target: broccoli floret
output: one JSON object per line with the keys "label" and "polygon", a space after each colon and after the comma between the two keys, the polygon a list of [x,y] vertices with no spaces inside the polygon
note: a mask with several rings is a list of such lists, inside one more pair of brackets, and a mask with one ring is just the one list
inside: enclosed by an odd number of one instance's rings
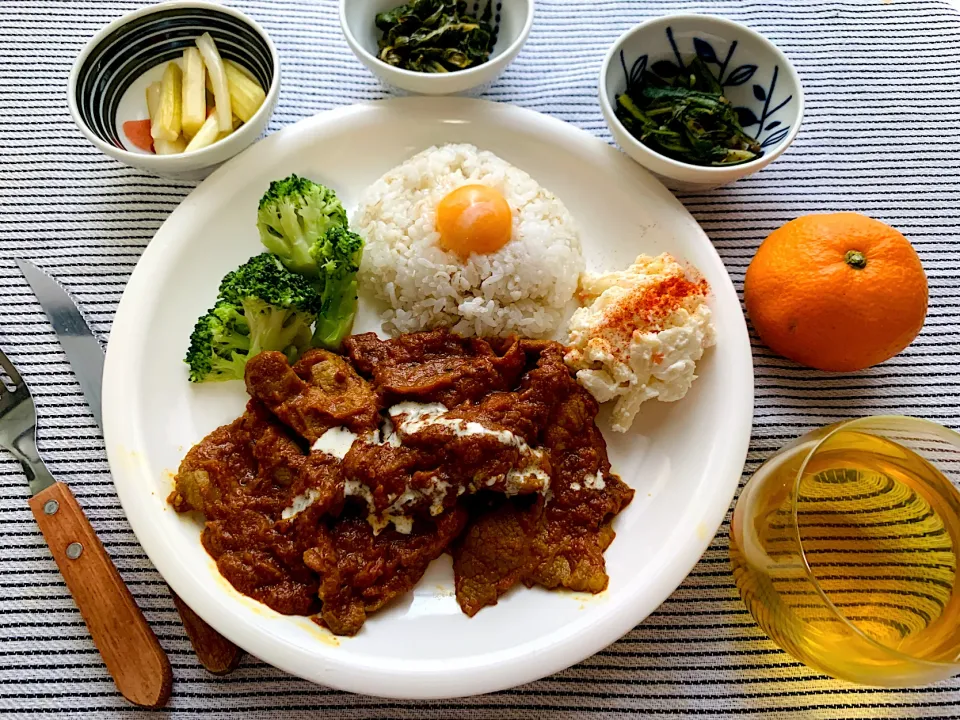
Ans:
{"label": "broccoli floret", "polygon": [[199,319],[190,338],[190,344],[185,360],[190,369],[189,377],[192,382],[221,381],[244,378],[244,366],[249,356],[250,338],[246,331],[246,324],[233,306],[228,303],[219,303]]}
{"label": "broccoli floret", "polygon": [[287,267],[295,272],[315,278],[318,273],[317,265],[310,252],[311,248],[331,227],[348,225],[346,213],[335,192],[321,185],[295,175],[291,175],[285,179],[273,182],[260,200],[258,211],[257,225],[263,245],[271,252],[278,256]]}
{"label": "broccoli floret", "polygon": [[343,338],[351,331],[357,308],[357,276],[363,249],[363,239],[358,235],[338,226],[328,230],[322,240],[315,243],[311,249],[311,254],[318,267],[318,284],[321,288],[321,305],[313,340],[313,345],[338,350]]}
{"label": "broccoli floret", "polygon": [[310,344],[312,327],[321,306],[320,294],[307,278],[289,271],[271,253],[264,253],[253,258],[236,270],[226,275],[221,284],[216,306],[199,320],[192,336],[186,360],[190,367],[190,379],[195,382],[214,380],[243,379],[246,360],[263,351],[272,350],[285,352],[292,363]]}
{"label": "broccoli floret", "polygon": [[313,284],[305,277],[290,271],[271,253],[262,253],[224,277],[219,290],[219,298],[240,309],[249,331],[251,357],[265,350],[283,351],[293,360],[310,344],[312,326],[321,307],[320,298]]}

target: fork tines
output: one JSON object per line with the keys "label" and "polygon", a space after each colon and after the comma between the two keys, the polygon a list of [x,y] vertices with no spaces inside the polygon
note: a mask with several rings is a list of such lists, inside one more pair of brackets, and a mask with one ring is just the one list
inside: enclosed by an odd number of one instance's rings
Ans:
{"label": "fork tines", "polygon": [[[9,359],[0,350],[0,418],[17,406],[24,400],[30,398],[29,392],[18,371]],[[3,377],[4,373],[9,379],[10,386]]]}
{"label": "fork tines", "polygon": [[[22,378],[13,364],[1,350],[0,352],[0,366],[11,381],[15,389],[22,385]],[[0,385],[4,385],[1,382]]]}

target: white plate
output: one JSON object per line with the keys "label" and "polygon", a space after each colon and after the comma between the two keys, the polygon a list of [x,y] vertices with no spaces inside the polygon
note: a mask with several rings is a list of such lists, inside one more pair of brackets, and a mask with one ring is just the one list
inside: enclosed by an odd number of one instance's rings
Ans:
{"label": "white plate", "polygon": [[[114,322],[105,369],[104,424],[108,454],[119,497],[137,537],[164,578],[200,616],[241,647],[281,669],[322,684],[359,693],[402,698],[442,698],[494,691],[537,679],[574,664],[615,641],[651,613],[683,580],[711,541],[735,492],[745,459],[752,421],[753,383],[751,352],[739,300],[721,261],[705,234],[678,201],[645,171],[602,141],[558,120],[509,105],[453,98],[408,98],[348,107],[304,120],[251,147],[200,185],[165,222],[143,255],[128,284]],[[598,596],[518,588],[470,620],[460,612],[453,595],[449,557],[436,561],[414,591],[371,617],[355,638],[335,638],[306,619],[281,616],[232,590],[200,545],[198,521],[175,513],[165,502],[179,461],[193,443],[242,412],[246,398],[242,382],[192,386],[182,360],[194,320],[212,304],[221,276],[261,250],[255,225],[257,202],[270,181],[295,172],[335,188],[351,212],[363,187],[417,151],[444,142],[471,142],[526,170],[565,202],[582,229],[584,250],[590,269],[620,269],[641,253],[670,252],[698,267],[712,285],[718,344],[702,361],[699,378],[683,402],[646,404],[630,434],[617,435],[602,421],[613,467],[637,492],[635,500],[615,521],[617,537],[606,553],[610,589]],[[378,328],[369,306],[356,323],[357,332]]]}

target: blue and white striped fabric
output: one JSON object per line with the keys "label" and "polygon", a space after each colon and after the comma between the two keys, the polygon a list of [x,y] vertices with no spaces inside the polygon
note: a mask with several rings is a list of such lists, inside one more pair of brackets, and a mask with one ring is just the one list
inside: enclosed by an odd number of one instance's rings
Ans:
{"label": "blue and white striped fabric", "polygon": [[[35,389],[42,419],[40,445],[54,473],[68,480],[172,659],[176,683],[168,711],[174,715],[358,718],[702,717],[839,718],[960,718],[960,679],[928,688],[893,691],[854,687],[822,677],[778,650],[756,627],[737,596],[730,572],[726,524],[688,580],[652,617],[616,644],[580,665],[551,678],[499,694],[456,701],[411,704],[350,695],[311,685],[248,658],[230,677],[212,678],[198,666],[165,586],[131,533],[113,490],[100,436],[52,331],[12,260],[18,255],[34,259],[74,291],[105,340],[125,282],[147,241],[192,186],[146,176],[103,157],[81,137],[66,111],[65,86],[71,63],[88,37],[109,20],[141,4],[123,0],[0,0],[0,341]],[[537,0],[537,23],[523,52],[487,97],[548,113],[608,139],[595,97],[600,58],[619,33],[644,18],[677,11],[707,11],[747,23],[773,40],[793,58],[805,84],[808,116],[792,149],[766,171],[735,186],[681,198],[713,239],[738,287],[757,244],[773,229],[803,212],[859,210],[896,226],[914,242],[929,275],[932,299],[927,325],[918,340],[898,358],[864,373],[829,377],[793,366],[754,342],[757,385],[756,421],[745,477],[782,444],[812,427],[850,416],[884,412],[914,414],[960,429],[960,268],[955,247],[960,215],[960,11],[943,0]],[[0,455],[0,716],[132,717],[139,714],[117,695],[27,507],[27,486],[16,462]],[[263,23],[277,43],[283,62],[283,87],[271,131],[335,106],[383,97],[383,91],[350,53],[339,30],[335,0],[233,0]]]}

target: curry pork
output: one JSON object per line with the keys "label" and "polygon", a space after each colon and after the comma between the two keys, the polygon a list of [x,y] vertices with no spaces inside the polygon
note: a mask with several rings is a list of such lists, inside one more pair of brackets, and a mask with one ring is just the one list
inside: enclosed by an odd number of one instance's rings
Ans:
{"label": "curry pork", "polygon": [[182,462],[169,501],[178,512],[197,511],[205,518],[202,541],[224,577],[239,591],[282,613],[315,616],[335,634],[355,635],[369,614],[414,587],[433,559],[448,551],[453,556],[457,599],[464,612],[471,616],[518,584],[600,593],[608,583],[603,553],[614,537],[610,522],[631,500],[634,493],[611,470],[604,439],[595,423],[598,403],[576,382],[564,363],[564,348],[556,343],[515,338],[462,338],[442,329],[381,340],[371,333],[347,338],[344,356],[321,350],[308,351],[292,367],[281,353],[264,352],[247,362],[246,383],[250,399],[244,416],[216,430],[190,450]]}

